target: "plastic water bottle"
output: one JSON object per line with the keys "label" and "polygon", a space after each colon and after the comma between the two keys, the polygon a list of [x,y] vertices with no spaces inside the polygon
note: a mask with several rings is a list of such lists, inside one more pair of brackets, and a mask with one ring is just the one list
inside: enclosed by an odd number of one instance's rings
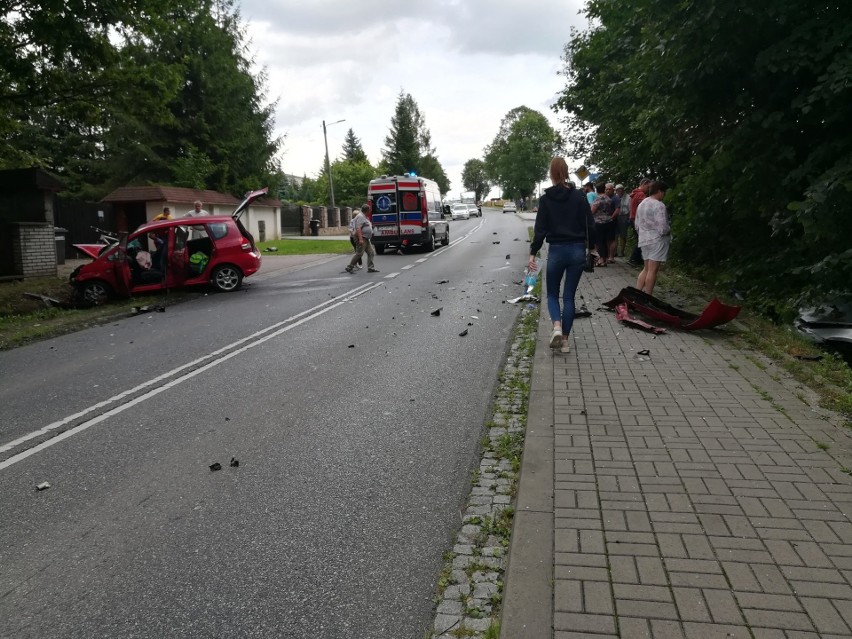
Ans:
{"label": "plastic water bottle", "polygon": [[538,279],[541,270],[541,266],[540,259],[536,257],[536,269],[533,273],[527,267],[524,271],[525,276],[524,280],[527,294],[531,293]]}

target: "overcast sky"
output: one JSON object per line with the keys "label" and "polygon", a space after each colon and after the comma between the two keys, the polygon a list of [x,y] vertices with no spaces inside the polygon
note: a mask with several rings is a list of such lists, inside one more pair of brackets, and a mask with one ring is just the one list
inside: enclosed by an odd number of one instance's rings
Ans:
{"label": "overcast sky", "polygon": [[423,114],[440,161],[451,182],[451,198],[462,192],[461,173],[466,160],[483,157],[483,149],[492,141],[506,112],[523,104],[544,114],[558,130],[557,115],[549,108],[565,81],[557,72],[561,67],[560,57],[572,26],[583,29],[582,0],[424,0],[409,3],[373,0],[242,0],[241,8],[257,63],[267,68],[269,99],[279,99],[275,117],[277,134],[284,136],[282,164],[285,173],[316,177],[324,161],[322,122],[346,121],[327,127],[330,159],[339,158],[345,134],[351,127],[374,166],[379,162],[400,90],[411,94]]}

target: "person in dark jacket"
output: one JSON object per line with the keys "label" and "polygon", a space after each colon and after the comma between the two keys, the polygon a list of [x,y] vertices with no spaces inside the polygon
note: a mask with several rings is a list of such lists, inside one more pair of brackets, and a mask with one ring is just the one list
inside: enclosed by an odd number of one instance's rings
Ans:
{"label": "person in dark jacket", "polygon": [[[557,156],[551,161],[549,174],[553,185],[546,189],[540,200],[534,228],[534,237],[531,245],[528,266],[531,271],[538,269],[534,258],[546,240],[549,244],[546,269],[546,294],[548,311],[554,326],[549,346],[554,349],[561,348],[564,352],[568,347],[568,336],[573,324],[575,308],[574,298],[586,259],[586,249],[595,246],[595,225],[590,206],[585,194],[567,183],[568,169],[565,159]],[[559,295],[563,277],[566,281],[563,288],[561,309]]]}

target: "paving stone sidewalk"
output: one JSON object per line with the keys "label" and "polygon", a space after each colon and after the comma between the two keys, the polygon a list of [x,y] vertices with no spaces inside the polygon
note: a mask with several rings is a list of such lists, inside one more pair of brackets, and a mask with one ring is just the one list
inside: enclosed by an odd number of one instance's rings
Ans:
{"label": "paving stone sidewalk", "polygon": [[838,417],[804,402],[808,392],[759,355],[740,352],[727,346],[732,328],[692,333],[671,330],[658,337],[626,327],[599,306],[635,279],[637,271],[622,262],[583,276],[579,291],[594,316],[576,320],[570,354],[552,353],[547,346],[551,325],[543,307],[532,377],[526,440],[507,577],[501,636],[505,639],[608,637],[792,639],[810,637],[852,637],[852,476],[852,431],[839,425]]}

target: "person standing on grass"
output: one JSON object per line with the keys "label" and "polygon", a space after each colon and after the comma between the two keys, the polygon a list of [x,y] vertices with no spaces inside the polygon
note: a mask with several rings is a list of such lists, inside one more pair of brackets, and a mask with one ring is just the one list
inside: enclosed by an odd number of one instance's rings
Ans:
{"label": "person standing on grass", "polygon": [[667,185],[661,181],[655,181],[650,184],[648,191],[648,197],[643,200],[637,208],[635,223],[636,231],[638,235],[638,245],[642,250],[644,261],[644,266],[637,279],[636,288],[652,296],[660,265],[666,261],[671,239],[671,228],[666,208],[662,201],[667,190]]}
{"label": "person standing on grass", "polygon": [[[565,352],[568,348],[568,338],[574,321],[575,307],[574,298],[585,263],[586,249],[594,246],[595,225],[590,206],[584,193],[567,183],[568,167],[564,158],[558,157],[552,159],[549,172],[553,186],[546,189],[540,200],[534,228],[534,237],[531,244],[528,265],[530,272],[538,270],[535,258],[545,239],[549,244],[546,268],[546,292],[548,313],[553,324],[550,347],[554,349],[560,348]],[[560,287],[565,279],[560,309]]]}
{"label": "person standing on grass", "polygon": [[368,204],[363,205],[353,221],[357,243],[355,254],[345,269],[349,273],[353,273],[355,269],[355,265],[360,261],[366,251],[368,262],[368,273],[374,273],[379,272],[374,265],[374,258],[375,252],[371,240],[373,233],[372,225],[366,214],[370,209]]}

